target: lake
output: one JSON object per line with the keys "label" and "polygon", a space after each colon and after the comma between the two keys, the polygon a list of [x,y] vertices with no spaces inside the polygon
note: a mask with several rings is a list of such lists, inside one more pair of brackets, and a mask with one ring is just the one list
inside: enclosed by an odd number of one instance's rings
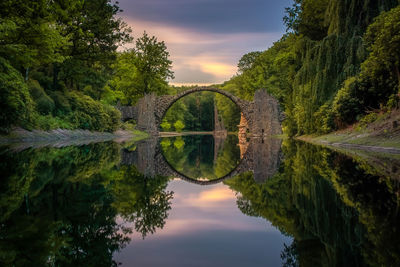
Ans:
{"label": "lake", "polygon": [[55,144],[10,145],[0,148],[0,169],[2,176],[0,183],[0,265],[9,266],[285,266],[400,266],[400,182],[400,156],[358,151],[336,151],[293,140],[263,139],[240,140],[234,135],[222,136],[196,135],[152,138],[139,142],[109,142],[81,145]]}

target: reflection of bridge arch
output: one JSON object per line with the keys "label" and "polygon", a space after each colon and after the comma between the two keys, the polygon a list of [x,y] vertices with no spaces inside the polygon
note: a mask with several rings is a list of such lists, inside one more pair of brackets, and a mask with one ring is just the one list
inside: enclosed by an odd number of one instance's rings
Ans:
{"label": "reflection of bridge arch", "polygon": [[194,184],[203,185],[210,185],[219,183],[227,179],[233,178],[241,173],[253,170],[252,169],[252,159],[253,153],[250,153],[251,149],[248,149],[242,158],[237,166],[227,174],[222,177],[216,179],[210,180],[199,180],[189,177],[182,173],[178,171],[168,162],[163,154],[163,153],[161,148],[159,144],[156,149],[156,153],[155,157],[156,163],[155,162],[156,169],[156,173],[161,174],[164,176],[168,176],[180,179]]}
{"label": "reflection of bridge arch", "polygon": [[179,178],[188,182],[200,185],[207,185],[216,184],[230,178],[245,172],[250,171],[254,172],[254,178],[257,182],[261,182],[273,176],[279,166],[281,154],[280,152],[281,140],[277,139],[251,139],[246,152],[243,156],[240,162],[235,169],[223,177],[214,180],[204,181],[191,178],[175,170],[167,161],[162,153],[162,150],[157,138],[151,138],[137,144],[136,150],[131,152],[126,150],[122,150],[121,161],[121,165],[135,165],[139,172],[149,177],[153,177],[157,175],[173,177]]}

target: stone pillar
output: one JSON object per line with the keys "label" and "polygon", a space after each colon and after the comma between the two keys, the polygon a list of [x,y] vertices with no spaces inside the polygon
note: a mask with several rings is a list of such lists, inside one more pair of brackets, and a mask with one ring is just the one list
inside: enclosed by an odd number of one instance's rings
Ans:
{"label": "stone pillar", "polygon": [[255,92],[254,101],[254,120],[253,125],[251,131],[252,135],[256,137],[267,137],[273,135],[277,135],[282,133],[282,131],[279,119],[280,119],[279,104],[277,100],[273,97],[268,94],[265,90],[261,89]]}
{"label": "stone pillar", "polygon": [[158,134],[158,126],[156,122],[155,115],[156,96],[153,92],[152,94],[148,94],[139,100],[136,106],[137,112],[137,129],[144,131],[152,135],[154,135]]}

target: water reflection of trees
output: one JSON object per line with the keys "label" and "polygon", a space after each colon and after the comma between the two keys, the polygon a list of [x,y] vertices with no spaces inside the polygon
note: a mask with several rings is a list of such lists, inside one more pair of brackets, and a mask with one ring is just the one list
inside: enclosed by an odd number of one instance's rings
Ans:
{"label": "water reflection of trees", "polygon": [[[400,262],[400,253],[398,245],[400,241],[400,236],[398,232],[399,218],[398,209],[400,201],[398,182],[384,175],[363,162],[358,162],[346,156],[322,148],[300,143],[287,142],[284,146],[285,160],[280,169],[279,173],[263,184],[256,184],[250,172],[224,182],[240,193],[237,202],[241,211],[247,215],[265,217],[284,233],[294,237],[294,244],[288,245],[282,253],[286,266],[359,266],[369,265],[374,266],[398,266]],[[293,264],[293,258],[297,259],[297,263]]]}
{"label": "water reflection of trees", "polygon": [[164,157],[167,161],[175,170],[192,178],[199,178],[206,177],[211,180],[219,178],[224,176],[236,168],[239,163],[240,157],[240,151],[237,145],[238,141],[237,136],[233,135],[229,135],[223,140],[223,144],[217,152],[215,144],[216,141],[212,135],[198,135],[196,136],[187,136],[163,138],[160,143]]}
{"label": "water reflection of trees", "polygon": [[[154,233],[156,229],[164,226],[173,192],[166,192],[167,178],[163,177],[147,178],[137,172],[135,166],[119,167],[119,145],[112,143],[58,149],[44,148],[36,150],[27,150],[20,153],[0,153],[0,171],[3,177],[0,184],[0,262],[4,265],[21,265],[38,266],[49,265],[106,266],[114,265],[112,255],[127,244],[132,229],[124,226],[127,221],[132,222],[133,228],[144,236],[149,233]],[[118,220],[119,215],[123,220]]]}

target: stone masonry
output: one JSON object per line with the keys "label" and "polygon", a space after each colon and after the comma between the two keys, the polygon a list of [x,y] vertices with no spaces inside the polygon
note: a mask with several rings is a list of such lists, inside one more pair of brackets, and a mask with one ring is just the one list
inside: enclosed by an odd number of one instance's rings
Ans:
{"label": "stone masonry", "polygon": [[179,99],[191,93],[203,91],[209,91],[221,94],[232,100],[240,109],[251,135],[256,137],[269,136],[279,134],[282,132],[280,123],[283,117],[279,109],[279,105],[278,101],[264,90],[259,90],[255,92],[254,101],[249,101],[243,100],[226,91],[217,88],[203,87],[197,87],[181,92],[176,95],[171,95],[157,96],[154,94],[149,94],[139,100],[136,107],[116,106],[121,112],[123,120],[131,119],[135,119],[137,124],[137,128],[145,131],[153,135],[157,135],[163,118],[168,109]]}

